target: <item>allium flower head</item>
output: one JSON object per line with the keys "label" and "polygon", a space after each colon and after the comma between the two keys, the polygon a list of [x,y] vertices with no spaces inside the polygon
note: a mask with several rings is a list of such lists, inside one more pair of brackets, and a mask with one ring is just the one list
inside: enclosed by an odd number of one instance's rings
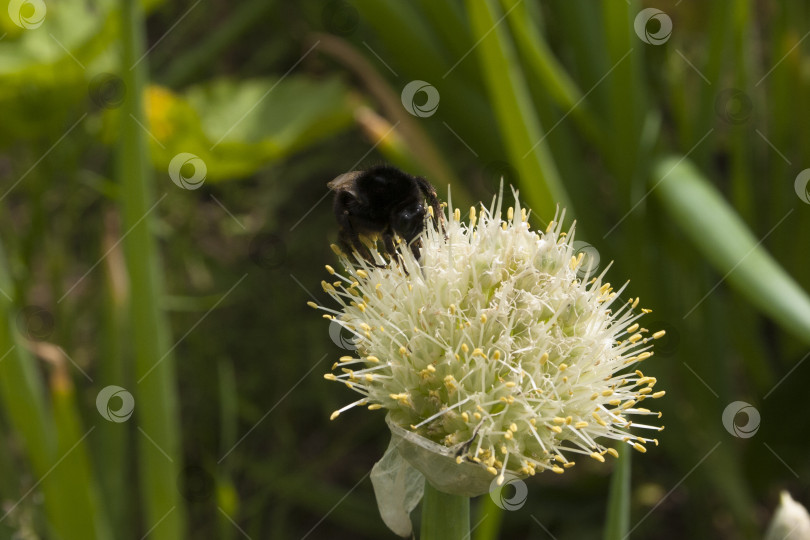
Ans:
{"label": "allium flower head", "polygon": [[333,413],[332,418],[355,406],[388,410],[389,421],[452,450],[458,463],[475,462],[502,482],[505,474],[525,476],[548,469],[560,473],[574,464],[574,455],[583,454],[603,463],[605,454],[618,455],[611,440],[618,440],[644,453],[645,443],[658,441],[638,434],[639,430],[661,430],[656,426],[637,423],[630,418],[659,414],[642,406],[645,399],[661,397],[665,392],[653,390],[657,379],[645,375],[635,366],[651,357],[652,340],[664,334],[643,329],[637,321],[648,310],[637,311],[639,298],[620,299],[624,287],[616,291],[603,280],[605,272],[594,277],[582,255],[576,256],[572,247],[574,227],[563,233],[564,211],[542,232],[531,231],[526,210],[521,208],[515,192],[515,207],[508,209],[506,222],[501,217],[501,196],[488,208],[470,209],[468,223],[462,222],[459,210],[450,209],[442,231],[428,225],[422,237],[421,259],[417,261],[408,249],[401,249],[400,261],[389,261],[372,249],[377,265],[339,252],[344,273],[327,266],[334,279],[321,285],[341,306],[336,310],[322,307],[334,321],[355,335],[356,355],[342,357],[325,378],[343,383],[364,397]]}

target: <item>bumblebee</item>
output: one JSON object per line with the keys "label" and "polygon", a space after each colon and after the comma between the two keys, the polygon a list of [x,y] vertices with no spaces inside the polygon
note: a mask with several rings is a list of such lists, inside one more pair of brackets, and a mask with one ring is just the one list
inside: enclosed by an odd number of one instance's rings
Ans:
{"label": "bumblebee", "polygon": [[364,171],[353,171],[339,176],[326,185],[335,192],[333,208],[339,229],[339,242],[344,250],[348,252],[355,250],[371,263],[375,264],[368,248],[362,241],[361,237],[379,237],[386,253],[394,259],[398,258],[394,237],[400,237],[410,248],[417,260],[420,256],[419,250],[421,246],[419,238],[426,225],[427,203],[432,209],[434,226],[440,213],[440,205],[435,189],[426,179],[408,174],[394,167],[384,165],[374,167]]}

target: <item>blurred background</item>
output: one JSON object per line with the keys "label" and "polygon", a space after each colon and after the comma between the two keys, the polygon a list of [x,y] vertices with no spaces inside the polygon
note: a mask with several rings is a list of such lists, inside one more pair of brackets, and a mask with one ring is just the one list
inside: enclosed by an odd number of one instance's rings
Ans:
{"label": "blurred background", "polygon": [[[351,344],[305,303],[329,304],[320,287],[337,236],[326,181],[351,170],[387,162],[426,177],[459,208],[491,199],[501,179],[519,189],[540,228],[561,204],[576,221],[578,246],[618,283],[631,280],[625,296],[641,296],[648,327],[667,331],[645,369],[665,391],[660,445],[633,459],[628,530],[632,538],[760,538],[784,488],[803,504],[810,503],[806,382],[810,376],[810,254],[810,6],[801,0],[765,1],[398,0],[209,1],[11,0],[0,20],[0,538],[82,539],[393,538],[378,515],[368,473],[389,442],[382,414],[353,410],[330,423],[329,414],[355,398],[352,392],[321,377]],[[591,461],[561,474],[528,479],[529,494],[520,510],[503,511],[487,496],[472,501],[473,538],[602,538],[612,466]]]}

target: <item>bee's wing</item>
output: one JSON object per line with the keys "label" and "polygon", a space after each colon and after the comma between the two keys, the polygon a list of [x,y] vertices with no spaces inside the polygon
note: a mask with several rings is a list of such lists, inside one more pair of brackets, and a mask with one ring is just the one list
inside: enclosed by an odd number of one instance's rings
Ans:
{"label": "bee's wing", "polygon": [[352,171],[340,175],[327,183],[327,187],[333,190],[346,190],[354,194],[354,181],[365,171]]}

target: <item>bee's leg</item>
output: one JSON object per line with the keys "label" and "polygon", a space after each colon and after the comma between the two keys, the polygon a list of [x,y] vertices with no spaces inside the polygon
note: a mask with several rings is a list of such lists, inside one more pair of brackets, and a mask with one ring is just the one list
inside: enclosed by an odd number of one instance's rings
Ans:
{"label": "bee's leg", "polygon": [[416,260],[420,260],[420,255],[421,241],[419,237],[415,237],[409,244],[409,246]]}
{"label": "bee's leg", "polygon": [[381,236],[386,253],[393,259],[399,260],[399,255],[396,249],[392,232],[384,232]]}
{"label": "bee's leg", "polygon": [[439,201],[434,187],[425,179],[421,177],[415,177],[421,191],[428,201],[433,211],[433,217],[432,219],[434,226],[440,225],[442,230],[444,229],[444,225]]}

